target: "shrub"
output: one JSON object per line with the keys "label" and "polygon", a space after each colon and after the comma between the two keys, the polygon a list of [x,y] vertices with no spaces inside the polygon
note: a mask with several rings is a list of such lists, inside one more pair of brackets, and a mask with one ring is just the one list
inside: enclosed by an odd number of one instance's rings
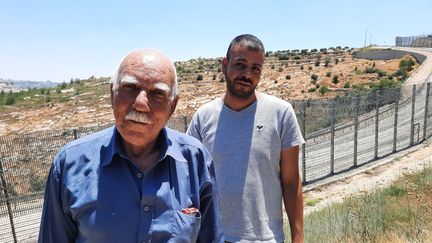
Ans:
{"label": "shrub", "polygon": [[317,67],[320,65],[320,61],[316,61],[315,64],[316,68]]}
{"label": "shrub", "polygon": [[282,66],[281,68],[280,66],[278,69],[278,72],[282,72],[283,70]]}
{"label": "shrub", "polygon": [[277,58],[280,60],[289,60],[289,56],[287,55],[282,55]]}
{"label": "shrub", "polygon": [[14,95],[8,95],[5,102],[6,105],[12,105],[16,103],[16,99],[15,99]]}
{"label": "shrub", "polygon": [[197,80],[198,81],[203,80],[203,76],[201,74],[197,75],[196,81]]}
{"label": "shrub", "polygon": [[330,63],[330,59],[328,56],[325,60],[325,65],[323,66],[328,67]]}
{"label": "shrub", "polygon": [[308,70],[312,70],[314,68],[312,66],[308,66]]}
{"label": "shrub", "polygon": [[374,91],[378,90],[391,89],[399,88],[401,87],[401,83],[395,80],[385,79],[381,79],[379,83],[375,83],[370,85],[370,88]]}
{"label": "shrub", "polygon": [[309,91],[307,92],[311,93],[316,91],[316,88],[314,87],[307,90]]}
{"label": "shrub", "polygon": [[44,191],[45,187],[45,182],[46,180],[35,175],[36,174],[31,174],[30,179],[30,186],[29,191],[32,192],[39,192]]}
{"label": "shrub", "polygon": [[275,65],[271,65],[271,69],[275,69]]}
{"label": "shrub", "polygon": [[328,87],[324,85],[325,86],[321,86],[319,89],[319,93],[322,95],[323,95],[328,91]]}
{"label": "shrub", "polygon": [[318,79],[318,75],[314,74],[312,74],[311,77],[311,79],[317,81]]}
{"label": "shrub", "polygon": [[332,79],[332,82],[335,84],[339,83],[339,79],[338,75],[334,75]]}
{"label": "shrub", "polygon": [[345,83],[344,86],[344,88],[350,88],[350,83]]}
{"label": "shrub", "polygon": [[327,72],[326,75],[326,77],[331,77],[331,72]]}
{"label": "shrub", "polygon": [[287,75],[284,77],[288,80],[292,79],[291,78],[291,75]]}
{"label": "shrub", "polygon": [[321,48],[320,51],[322,53],[327,53],[327,48]]}
{"label": "shrub", "polygon": [[410,71],[412,70],[414,65],[415,65],[415,61],[411,58],[407,59],[405,59],[400,61],[399,65],[399,69],[405,69],[406,71]]}
{"label": "shrub", "polygon": [[304,68],[304,66],[302,64],[300,67],[300,70],[303,70]]}
{"label": "shrub", "polygon": [[382,71],[383,70],[376,69],[376,73],[378,74],[378,78],[379,76],[380,78],[386,76],[386,72]]}

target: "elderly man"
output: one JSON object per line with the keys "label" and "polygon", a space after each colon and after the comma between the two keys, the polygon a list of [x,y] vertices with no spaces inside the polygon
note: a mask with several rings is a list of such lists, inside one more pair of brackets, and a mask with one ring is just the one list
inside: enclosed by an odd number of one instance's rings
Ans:
{"label": "elderly man", "polygon": [[228,48],[227,54],[222,63],[222,70],[225,76],[227,89],[224,96],[204,105],[195,114],[188,129],[188,133],[200,139],[210,151],[214,159],[216,177],[218,182],[225,239],[230,242],[284,242],[282,206],[283,200],[291,228],[292,242],[303,242],[303,207],[302,186],[298,167],[299,146],[304,140],[300,131],[293,108],[289,103],[278,98],[255,91],[260,80],[264,62],[264,46],[258,38],[252,35],[246,34],[234,38]]}
{"label": "elderly man", "polygon": [[174,110],[178,101],[176,71],[171,60],[157,50],[145,49],[132,52],[124,58],[110,85],[112,106],[115,119],[115,126],[82,138],[67,144],[57,155],[52,164],[46,189],[44,206],[39,238],[40,243],[77,242],[177,242],[220,242],[222,237],[219,215],[219,206],[211,156],[201,143],[191,137],[164,127]]}

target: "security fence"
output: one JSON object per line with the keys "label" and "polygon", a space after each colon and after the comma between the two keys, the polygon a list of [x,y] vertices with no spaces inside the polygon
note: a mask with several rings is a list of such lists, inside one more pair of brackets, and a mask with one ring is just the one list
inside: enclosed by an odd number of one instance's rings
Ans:
{"label": "security fence", "polygon": [[[300,125],[306,140],[306,144],[302,146],[299,163],[304,184],[312,183],[366,164],[374,163],[379,159],[410,147],[423,141],[432,135],[432,130],[430,92],[430,82],[419,86],[413,86],[411,96],[407,98],[402,97],[399,89],[393,90],[385,90],[361,95],[339,98],[331,100],[316,100],[292,101]],[[4,137],[0,138],[0,242],[35,242],[37,238],[43,201],[43,192],[51,162],[57,151],[67,142],[110,126],[108,123],[104,126],[78,128],[59,131],[47,131]],[[191,117],[179,116],[170,119],[168,126],[179,131],[185,131]]]}
{"label": "security fence", "polygon": [[396,37],[396,46],[405,47],[432,47],[432,34],[428,34],[430,35],[422,35],[403,37]]}

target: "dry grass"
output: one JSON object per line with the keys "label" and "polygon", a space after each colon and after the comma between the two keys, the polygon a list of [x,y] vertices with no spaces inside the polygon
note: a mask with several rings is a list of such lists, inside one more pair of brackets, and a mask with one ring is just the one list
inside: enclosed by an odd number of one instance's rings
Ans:
{"label": "dry grass", "polygon": [[[387,188],[377,190],[368,194],[350,198],[341,203],[336,204],[319,211],[309,214],[305,219],[305,238],[306,242],[431,242],[432,236],[432,168],[426,168],[420,173],[405,175],[401,180],[397,181]],[[289,227],[287,226],[287,236],[289,236]],[[285,241],[289,242],[289,237]]]}

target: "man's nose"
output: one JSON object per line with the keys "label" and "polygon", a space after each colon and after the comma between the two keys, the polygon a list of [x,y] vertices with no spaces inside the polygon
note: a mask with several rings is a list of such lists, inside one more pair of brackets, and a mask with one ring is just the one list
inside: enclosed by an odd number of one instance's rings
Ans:
{"label": "man's nose", "polygon": [[135,99],[134,106],[134,108],[138,111],[147,112],[150,110],[148,96],[147,92],[145,90],[141,90],[138,94]]}
{"label": "man's nose", "polygon": [[247,67],[243,69],[241,73],[243,76],[248,77],[249,77],[252,72],[252,66],[251,68]]}

